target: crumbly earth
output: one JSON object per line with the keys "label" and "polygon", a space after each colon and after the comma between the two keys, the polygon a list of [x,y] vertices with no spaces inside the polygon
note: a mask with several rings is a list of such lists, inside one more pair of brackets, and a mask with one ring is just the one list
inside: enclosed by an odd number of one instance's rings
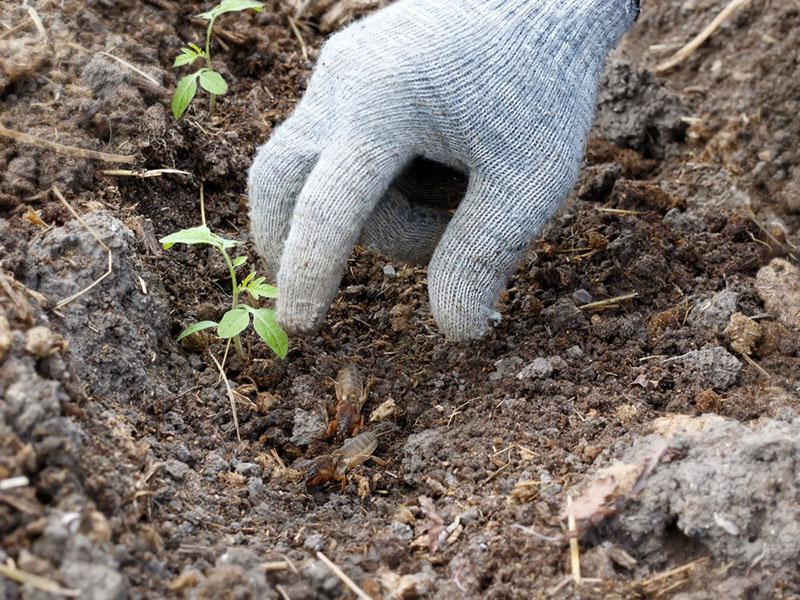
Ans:
{"label": "crumbly earth", "polygon": [[[192,18],[208,3],[149,0],[131,2],[39,0],[28,9],[7,3],[0,8],[0,125],[46,140],[134,158],[134,165],[105,163],[1,138],[0,171],[0,561],[91,598],[340,598],[351,594],[318,556],[321,551],[374,598],[682,597],[770,598],[800,596],[797,557],[800,336],[797,325],[800,206],[800,66],[800,6],[795,2],[750,1],[682,66],[655,76],[655,66],[709,23],[727,1],[645,2],[643,15],[607,70],[583,174],[573,196],[538,240],[501,297],[502,322],[489,338],[469,345],[449,345],[435,329],[425,295],[425,271],[356,250],[323,331],[307,339],[293,339],[287,360],[278,360],[250,336],[244,341],[248,360],[229,358],[226,369],[237,395],[238,441],[228,397],[209,353],[221,357],[225,346],[204,336],[176,344],[177,332],[195,320],[219,318],[229,300],[225,265],[209,250],[159,247],[159,236],[199,222],[198,200],[202,183],[209,226],[248,243],[246,171],[255,149],[300,98],[322,38],[315,22],[296,20],[282,2],[268,1],[263,14],[222,17],[215,35],[215,63],[232,86],[211,118],[202,96],[176,124],[167,107],[177,74],[171,63],[181,44],[202,38],[202,23]],[[397,408],[366,427],[380,436],[376,455],[387,463],[360,465],[346,485],[307,492],[301,476],[311,461],[336,447],[319,438],[336,373],[344,362],[354,362],[370,383],[365,416],[392,399]],[[583,583],[572,583],[565,508],[568,497],[592,511],[579,525]],[[0,598],[39,598],[52,595],[0,575]],[[131,168],[186,170],[147,179],[103,172]],[[83,220],[78,222],[52,190],[55,186]],[[251,245],[242,250],[257,265]]]}

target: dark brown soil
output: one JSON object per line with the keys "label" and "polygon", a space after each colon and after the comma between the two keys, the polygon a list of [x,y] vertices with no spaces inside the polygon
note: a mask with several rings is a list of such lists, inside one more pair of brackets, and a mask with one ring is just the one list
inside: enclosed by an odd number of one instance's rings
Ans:
{"label": "dark brown soil", "polygon": [[[0,124],[50,141],[136,157],[136,168],[176,168],[193,174],[145,178],[102,174],[109,165],[3,140],[0,162],[0,481],[24,474],[30,484],[0,492],[0,560],[83,591],[86,597],[335,598],[349,594],[316,556],[321,550],[373,597],[524,598],[549,596],[632,597],[726,590],[725,597],[793,597],[800,589],[795,569],[779,551],[749,562],[704,535],[689,536],[679,519],[644,539],[629,523],[590,533],[582,543],[586,584],[571,584],[562,510],[587,473],[611,460],[666,416],[713,413],[755,426],[766,418],[789,423],[800,415],[800,334],[768,309],[755,284],[760,269],[778,257],[796,265],[800,213],[800,9],[796,2],[752,1],[681,67],[659,78],[650,71],[665,55],[650,51],[650,45],[689,41],[727,2],[646,3],[640,21],[610,65],[601,94],[598,121],[577,192],[539,239],[501,297],[502,324],[485,341],[451,345],[436,331],[427,302],[425,272],[356,250],[324,329],[315,337],[293,340],[284,362],[247,337],[248,361],[229,360],[228,375],[240,394],[238,442],[227,396],[207,351],[221,355],[225,346],[206,340],[182,346],[173,341],[181,328],[196,320],[219,317],[228,302],[225,265],[210,252],[195,249],[160,250],[158,237],[199,222],[199,189],[203,183],[209,226],[226,236],[248,241],[246,173],[255,150],[300,97],[310,69],[282,3],[269,1],[263,14],[221,18],[215,61],[232,86],[209,119],[203,97],[175,124],[167,105],[177,74],[170,64],[182,43],[199,40],[203,25],[191,19],[207,4],[158,0],[123,3],[43,0],[35,6],[49,38],[44,46],[24,7],[2,5],[0,33],[23,23],[0,53]],[[347,487],[305,491],[301,474],[314,458],[334,448],[313,434],[324,427],[324,405],[333,399],[332,379],[344,362],[354,362],[371,384],[365,415],[392,398],[398,409],[388,420],[366,426],[380,435],[376,455],[389,464],[360,466]],[[104,273],[106,253],[49,190],[54,184],[112,250],[115,273],[79,299],[59,309],[54,305]],[[747,362],[723,332],[734,310],[756,318],[762,335]],[[774,510],[798,511],[797,461],[782,478]],[[299,27],[313,60],[322,39],[311,22]],[[0,597],[41,597],[0,577]],[[704,557],[711,559],[678,575],[650,581],[655,575]],[[786,544],[752,525],[750,544]],[[161,83],[156,85],[101,52],[122,57]],[[637,296],[597,310],[579,306],[633,293]],[[636,562],[606,558],[610,545]],[[31,222],[32,209],[49,227]]]}

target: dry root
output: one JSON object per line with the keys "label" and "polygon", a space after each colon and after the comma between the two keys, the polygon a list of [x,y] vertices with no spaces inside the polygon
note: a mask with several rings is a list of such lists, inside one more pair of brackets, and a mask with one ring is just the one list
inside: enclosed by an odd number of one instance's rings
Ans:
{"label": "dry root", "polygon": [[388,0],[290,0],[295,12],[295,18],[313,18],[319,21],[320,29],[325,32],[332,31],[369,12],[388,4]]}

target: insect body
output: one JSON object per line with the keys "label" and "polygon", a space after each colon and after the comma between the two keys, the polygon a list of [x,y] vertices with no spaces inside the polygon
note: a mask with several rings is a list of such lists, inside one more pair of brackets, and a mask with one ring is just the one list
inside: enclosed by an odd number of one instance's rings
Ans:
{"label": "insect body", "polygon": [[356,435],[363,426],[363,419],[361,411],[367,397],[368,391],[365,387],[361,375],[354,365],[348,364],[339,371],[336,378],[335,387],[337,402],[334,415],[329,423],[326,433],[327,438],[334,437],[341,440]]}
{"label": "insect body", "polygon": [[343,491],[347,481],[347,472],[371,458],[378,444],[377,436],[371,432],[364,432],[353,438],[346,440],[342,447],[327,455],[319,457],[307,471],[305,482],[308,488],[318,487],[332,481],[340,482]]}

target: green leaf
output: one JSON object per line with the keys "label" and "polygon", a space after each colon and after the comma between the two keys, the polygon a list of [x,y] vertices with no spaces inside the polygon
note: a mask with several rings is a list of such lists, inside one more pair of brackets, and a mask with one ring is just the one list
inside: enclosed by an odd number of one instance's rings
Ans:
{"label": "green leaf", "polygon": [[218,324],[214,321],[203,321],[192,324],[181,332],[176,341],[180,341],[186,337],[202,330],[217,326]]}
{"label": "green leaf", "polygon": [[237,336],[246,329],[250,321],[250,317],[247,310],[243,308],[236,308],[228,311],[224,314],[218,326],[217,334],[220,338],[225,339],[231,338]]}
{"label": "green leaf", "polygon": [[242,281],[241,284],[243,288],[249,285],[249,284],[254,277],[255,277],[256,273],[255,271],[251,271]]}
{"label": "green leaf", "polygon": [[222,14],[230,12],[235,12],[252,9],[260,13],[263,9],[263,3],[255,0],[224,0],[219,4],[208,11],[197,15],[197,17],[210,21]]}
{"label": "green leaf", "polygon": [[199,81],[202,88],[211,93],[217,95],[224,95],[228,90],[228,86],[223,77],[218,72],[211,70],[203,70],[199,77]]}
{"label": "green leaf", "polygon": [[234,268],[237,268],[243,265],[247,262],[248,258],[248,257],[243,255],[235,258],[232,263]]}
{"label": "green leaf", "polygon": [[206,245],[219,246],[219,236],[217,236],[206,226],[199,226],[193,228],[181,230],[166,236],[159,240],[165,250],[169,249],[176,244],[180,243],[190,245],[202,244]]}
{"label": "green leaf", "polygon": [[285,358],[288,352],[288,337],[278,323],[275,315],[275,311],[270,309],[255,309],[251,307],[246,308],[253,316],[253,322],[254,328],[259,337],[268,345],[279,358]]}
{"label": "green leaf", "polygon": [[253,299],[257,300],[261,298],[271,298],[275,299],[278,298],[278,288],[270,284],[253,282],[253,283],[246,287],[245,290]]}
{"label": "green leaf", "polygon": [[189,47],[185,47],[181,49],[181,53],[176,57],[174,62],[174,66],[177,67],[193,64],[197,59],[201,57],[202,51],[199,53],[193,48]]}
{"label": "green leaf", "polygon": [[176,120],[180,119],[197,92],[197,78],[201,72],[197,72],[183,77],[178,81],[172,100],[171,105],[172,112]]}

